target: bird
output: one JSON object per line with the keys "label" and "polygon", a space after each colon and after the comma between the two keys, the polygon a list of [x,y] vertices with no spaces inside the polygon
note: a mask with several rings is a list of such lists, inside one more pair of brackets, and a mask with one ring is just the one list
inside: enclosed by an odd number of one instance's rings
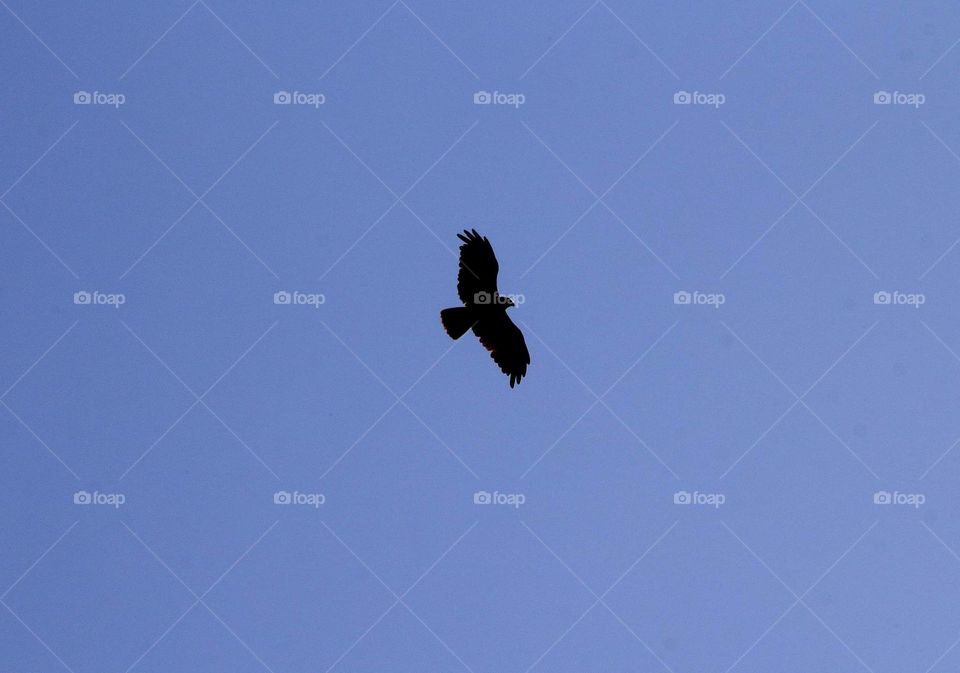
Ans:
{"label": "bird", "polygon": [[452,339],[457,340],[471,329],[503,373],[508,375],[511,389],[526,375],[527,367],[531,361],[522,332],[507,315],[507,309],[516,305],[510,297],[500,295],[497,287],[498,263],[492,247],[488,239],[473,229],[456,235],[463,242],[460,246],[457,293],[464,306],[443,309],[440,313],[442,327]]}

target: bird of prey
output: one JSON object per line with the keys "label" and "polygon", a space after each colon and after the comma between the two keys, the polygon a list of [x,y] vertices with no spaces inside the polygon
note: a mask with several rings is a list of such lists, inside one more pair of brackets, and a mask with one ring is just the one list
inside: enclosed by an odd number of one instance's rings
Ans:
{"label": "bird of prey", "polygon": [[490,242],[473,230],[456,235],[461,240],[457,292],[464,306],[444,309],[440,313],[442,324],[447,334],[455,340],[471,329],[503,372],[509,376],[511,389],[524,377],[531,360],[522,333],[507,315],[506,310],[516,305],[509,297],[501,296],[497,287],[498,263]]}

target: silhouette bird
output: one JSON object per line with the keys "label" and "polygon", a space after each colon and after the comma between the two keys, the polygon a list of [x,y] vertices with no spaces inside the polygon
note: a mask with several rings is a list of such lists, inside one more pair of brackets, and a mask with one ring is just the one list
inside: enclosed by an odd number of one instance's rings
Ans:
{"label": "silhouette bird", "polygon": [[498,263],[490,242],[473,230],[456,235],[461,240],[457,292],[465,306],[445,309],[440,312],[442,324],[447,334],[456,341],[471,328],[503,373],[509,376],[511,388],[524,377],[531,360],[522,333],[507,315],[506,310],[516,304],[508,297],[501,297],[497,288]]}

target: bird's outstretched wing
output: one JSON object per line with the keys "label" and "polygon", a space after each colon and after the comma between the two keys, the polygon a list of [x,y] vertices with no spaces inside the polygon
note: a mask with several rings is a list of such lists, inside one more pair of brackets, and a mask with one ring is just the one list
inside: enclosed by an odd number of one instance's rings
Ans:
{"label": "bird's outstretched wing", "polygon": [[463,243],[460,247],[459,267],[457,289],[458,295],[463,303],[468,305],[476,302],[476,294],[481,293],[492,295],[497,292],[497,278],[499,267],[492,246],[486,237],[482,237],[474,229],[457,235]]}
{"label": "bird's outstretched wing", "polygon": [[505,374],[509,375],[511,388],[525,376],[530,360],[530,356],[522,332],[511,320],[504,311],[481,320],[473,326],[473,331],[485,348],[490,351],[491,357]]}

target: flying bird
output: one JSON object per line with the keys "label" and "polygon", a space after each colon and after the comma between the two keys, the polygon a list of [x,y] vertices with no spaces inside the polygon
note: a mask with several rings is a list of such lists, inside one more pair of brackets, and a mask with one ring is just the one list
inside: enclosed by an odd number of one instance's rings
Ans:
{"label": "flying bird", "polygon": [[475,334],[504,374],[509,376],[511,389],[524,377],[531,360],[522,332],[507,315],[506,310],[516,305],[509,297],[501,296],[497,287],[498,263],[491,244],[486,237],[482,237],[474,230],[466,231],[456,236],[461,240],[457,288],[458,296],[465,306],[444,309],[440,312],[441,322],[447,334],[456,341],[470,329]]}

